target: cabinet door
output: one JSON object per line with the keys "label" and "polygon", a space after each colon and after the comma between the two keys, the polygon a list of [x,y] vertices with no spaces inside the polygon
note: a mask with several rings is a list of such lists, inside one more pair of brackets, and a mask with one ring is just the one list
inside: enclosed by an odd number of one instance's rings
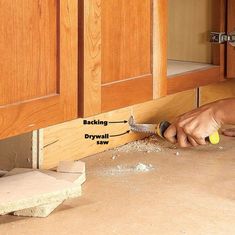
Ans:
{"label": "cabinet door", "polygon": [[147,101],[162,96],[166,90],[165,84],[166,80],[166,44],[165,36],[166,24],[165,20],[166,8],[166,0],[85,0],[79,2],[79,22],[81,22],[79,31],[80,39],[80,47],[83,48],[83,52],[80,51],[80,67],[79,74],[81,85],[81,99],[83,99],[83,106],[80,110],[83,116],[87,116]]}
{"label": "cabinet door", "polygon": [[[227,48],[227,77],[230,78],[235,78],[235,43],[233,43],[233,45],[228,43]],[[227,21],[228,22],[227,31],[228,34],[233,33],[235,36],[235,1],[233,0],[228,0],[227,8],[228,6],[227,12],[228,16]]]}
{"label": "cabinet door", "polygon": [[53,0],[0,0],[0,13],[1,17],[0,28],[0,138],[3,138],[29,131],[77,117],[77,8],[77,1],[73,0],[65,0],[61,1]]}

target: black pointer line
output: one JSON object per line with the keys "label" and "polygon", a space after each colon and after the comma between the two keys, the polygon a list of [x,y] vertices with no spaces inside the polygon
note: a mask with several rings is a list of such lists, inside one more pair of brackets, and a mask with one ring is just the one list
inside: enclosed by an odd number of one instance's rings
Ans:
{"label": "black pointer line", "polygon": [[130,133],[130,130],[129,130],[124,133],[116,135],[110,135],[110,137],[116,137],[125,135]]}
{"label": "black pointer line", "polygon": [[129,122],[125,120],[123,121],[119,121],[113,122],[109,122],[109,124],[117,124],[121,123],[125,123]]}

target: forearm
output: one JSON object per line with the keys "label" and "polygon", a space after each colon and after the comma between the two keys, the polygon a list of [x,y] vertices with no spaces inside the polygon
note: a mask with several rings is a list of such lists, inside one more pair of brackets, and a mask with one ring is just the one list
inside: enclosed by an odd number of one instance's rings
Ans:
{"label": "forearm", "polygon": [[234,125],[235,123],[235,98],[229,98],[231,99],[227,99],[216,101],[214,104],[214,108],[215,116],[217,120],[215,120],[221,124],[229,124]]}

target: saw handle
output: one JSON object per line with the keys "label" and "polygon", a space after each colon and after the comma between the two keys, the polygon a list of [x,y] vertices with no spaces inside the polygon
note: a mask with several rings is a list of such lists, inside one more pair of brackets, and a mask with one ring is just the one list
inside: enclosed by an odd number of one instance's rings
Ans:
{"label": "saw handle", "polygon": [[[157,130],[157,134],[163,138],[165,138],[164,135],[165,131],[168,129],[171,124],[167,121],[162,121],[158,126]],[[208,137],[206,137],[206,141],[209,142],[214,145],[219,144],[220,140],[219,132],[217,131]],[[175,136],[176,138],[178,137],[176,136]]]}

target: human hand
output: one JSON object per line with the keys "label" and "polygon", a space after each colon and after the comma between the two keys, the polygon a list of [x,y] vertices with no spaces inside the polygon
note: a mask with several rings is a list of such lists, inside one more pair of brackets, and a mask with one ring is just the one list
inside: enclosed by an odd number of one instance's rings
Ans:
{"label": "human hand", "polygon": [[189,147],[193,146],[195,147],[199,145],[206,145],[206,138],[215,132],[218,131],[222,124],[222,122],[219,116],[219,110],[216,102],[201,107],[190,112],[184,114],[178,117],[166,131],[164,135],[167,140],[174,144],[178,143],[180,147]]}

